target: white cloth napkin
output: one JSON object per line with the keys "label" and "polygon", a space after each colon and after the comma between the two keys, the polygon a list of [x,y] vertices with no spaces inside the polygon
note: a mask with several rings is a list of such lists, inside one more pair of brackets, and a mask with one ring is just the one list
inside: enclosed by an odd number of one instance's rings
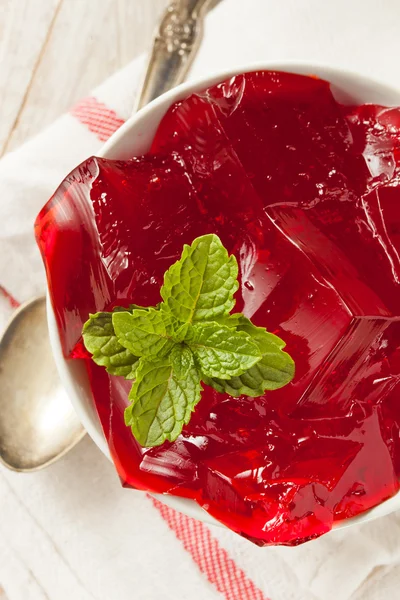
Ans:
{"label": "white cloth napkin", "polygon": [[[43,472],[20,475],[0,468],[0,584],[9,600],[100,600],[163,599],[292,600],[379,600],[397,598],[400,584],[400,513],[364,525],[337,531],[298,548],[258,548],[225,529],[201,525],[155,503],[147,495],[121,488],[112,466],[87,438],[66,457]],[[191,73],[191,78],[254,61],[294,59],[330,64],[372,75],[400,88],[398,24],[400,20],[400,3],[396,0],[336,0],[330,3],[319,0],[223,0],[207,18],[205,39]],[[44,277],[41,261],[33,239],[32,224],[38,211],[70,169],[101,147],[99,137],[74,116],[80,112],[76,110],[64,116],[37,137],[0,161],[0,284],[21,301],[44,291]],[[137,59],[94,91],[93,96],[124,120],[130,113],[144,59]],[[12,310],[8,302],[0,294],[0,317],[4,321]]]}

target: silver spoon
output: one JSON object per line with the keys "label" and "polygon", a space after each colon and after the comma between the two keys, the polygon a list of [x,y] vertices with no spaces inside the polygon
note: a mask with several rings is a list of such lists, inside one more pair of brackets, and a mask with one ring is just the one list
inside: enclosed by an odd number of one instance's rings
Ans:
{"label": "silver spoon", "polygon": [[[81,440],[85,432],[72,407],[58,377],[47,333],[46,298],[34,298],[24,304],[15,312],[0,341],[0,461],[13,470],[25,472],[41,469],[60,458]],[[215,4],[215,0],[176,0],[170,3],[164,14],[154,39],[141,93],[136,104],[136,110],[184,80],[201,40],[203,19],[208,9]]]}

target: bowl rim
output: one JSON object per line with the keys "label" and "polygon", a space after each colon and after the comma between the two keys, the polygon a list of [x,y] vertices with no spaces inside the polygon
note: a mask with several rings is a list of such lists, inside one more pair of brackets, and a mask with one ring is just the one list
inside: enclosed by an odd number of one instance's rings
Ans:
{"label": "bowl rim", "polygon": [[[373,88],[383,94],[389,96],[398,95],[400,105],[400,89],[374,78],[344,69],[309,61],[297,61],[286,60],[282,61],[266,61],[251,63],[250,65],[218,71],[208,76],[199,77],[192,81],[187,81],[164,93],[132,115],[125,122],[102,146],[96,156],[109,159],[113,154],[116,148],[131,131],[136,126],[147,119],[150,114],[158,112],[161,108],[165,107],[164,114],[171,104],[182,99],[195,92],[201,91],[220,82],[240,74],[263,70],[280,71],[303,75],[315,75],[326,80],[330,83],[334,82],[332,87],[334,94],[337,87],[336,80],[348,82],[360,91]],[[376,102],[374,99],[369,102]]]}
{"label": "bowl rim", "polygon": [[[140,149],[135,154],[143,154],[142,145],[147,152],[149,144],[145,138],[152,140],[156,129],[161,119],[172,103],[180,100],[197,91],[201,91],[217,83],[243,73],[262,70],[282,71],[306,75],[315,75],[330,82],[334,95],[340,95],[341,87],[348,85],[353,91],[351,96],[362,94],[366,91],[370,92],[372,97],[398,97],[397,101],[385,103],[389,105],[400,104],[400,89],[382,82],[377,79],[343,69],[309,61],[280,61],[273,60],[252,63],[248,65],[224,70],[186,82],[161,95],[128,119],[109,139],[102,147],[96,156],[103,158],[117,158],[125,141],[136,131],[136,145]],[[47,288],[47,310],[50,341],[56,365],[61,381],[69,396],[74,409],[89,435],[105,456],[111,460],[109,449],[101,428],[100,422],[93,406],[88,406],[84,399],[85,393],[84,388],[87,384],[87,375],[79,361],[67,361],[63,356],[54,313]],[[333,530],[345,528],[384,516],[400,508],[400,492],[358,516],[334,523]],[[207,523],[221,525],[193,500],[167,495],[153,494],[165,504],[189,516]],[[149,134],[148,122],[151,122],[153,132]],[[368,102],[380,103],[372,99]]]}

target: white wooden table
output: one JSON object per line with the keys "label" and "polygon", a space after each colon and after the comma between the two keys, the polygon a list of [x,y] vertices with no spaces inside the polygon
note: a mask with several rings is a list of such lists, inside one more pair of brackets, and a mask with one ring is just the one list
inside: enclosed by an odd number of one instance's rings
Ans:
{"label": "white wooden table", "polygon": [[[0,0],[0,156],[12,150],[37,133],[70,107],[78,99],[86,95],[92,88],[147,48],[159,14],[167,4],[167,0]],[[6,595],[0,581],[0,600],[10,600]],[[87,438],[84,442],[87,452],[91,452],[91,442]]]}

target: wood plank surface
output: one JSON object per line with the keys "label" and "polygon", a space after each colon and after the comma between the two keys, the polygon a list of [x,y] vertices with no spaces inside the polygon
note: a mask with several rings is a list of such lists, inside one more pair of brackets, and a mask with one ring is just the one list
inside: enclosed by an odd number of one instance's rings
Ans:
{"label": "wood plank surface", "polygon": [[168,0],[0,0],[0,156],[16,147],[37,133],[103,80],[147,48],[158,18]]}
{"label": "wood plank surface", "polygon": [[10,133],[15,127],[22,106],[35,74],[36,68],[40,60],[42,51],[46,43],[47,37],[58,10],[59,0],[46,0],[42,2],[32,2],[32,0],[0,0],[0,152],[4,152]]}

